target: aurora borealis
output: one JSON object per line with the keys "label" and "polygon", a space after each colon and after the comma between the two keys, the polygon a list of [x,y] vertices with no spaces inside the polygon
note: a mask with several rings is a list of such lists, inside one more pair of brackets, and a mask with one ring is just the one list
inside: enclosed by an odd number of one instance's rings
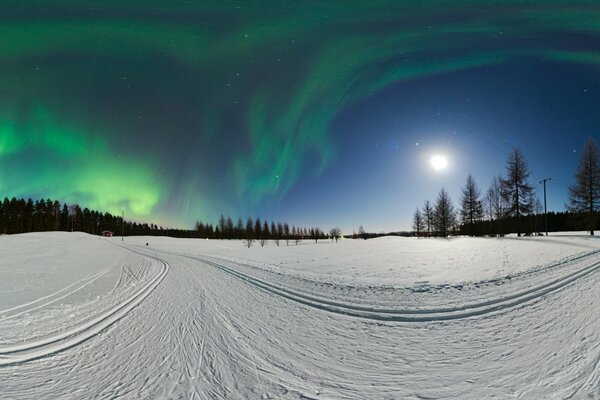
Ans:
{"label": "aurora borealis", "polygon": [[[177,227],[191,227],[197,218],[215,220],[220,213],[243,216],[256,216],[351,229],[361,224],[375,230],[409,229],[411,212],[445,185],[454,199],[470,171],[485,190],[492,176],[504,171],[504,160],[513,145],[521,145],[533,171],[532,182],[551,174],[553,178],[551,209],[562,209],[581,145],[587,137],[600,134],[600,6],[596,1],[344,1],[336,2],[198,1],[172,2],[103,1],[8,1],[0,14],[0,194],[4,197],[48,197],[118,214],[122,208],[130,218]],[[433,175],[421,161],[425,155],[441,149],[449,154],[451,169],[445,174]]]}

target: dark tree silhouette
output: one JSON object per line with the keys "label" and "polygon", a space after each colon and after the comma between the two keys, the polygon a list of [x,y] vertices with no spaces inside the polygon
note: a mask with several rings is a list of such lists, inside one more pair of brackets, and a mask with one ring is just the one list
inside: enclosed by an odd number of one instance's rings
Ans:
{"label": "dark tree silhouette", "polygon": [[501,177],[494,177],[487,192],[485,197],[486,209],[487,215],[488,213],[489,220],[495,222],[495,232],[496,236],[500,235],[500,220],[504,217],[505,213],[504,208],[505,210],[504,203],[502,196],[501,181]]}
{"label": "dark tree silhouette", "polygon": [[243,222],[241,217],[239,217],[235,229],[235,237],[238,239],[244,239],[244,227]]}
{"label": "dark tree silhouette", "polygon": [[427,234],[428,238],[432,235],[433,223],[433,209],[429,201],[430,200],[426,200],[424,205],[422,214],[424,221]]}
{"label": "dark tree silhouette", "polygon": [[257,218],[255,221],[253,233],[254,233],[254,237],[256,240],[260,240],[262,237],[262,224],[260,218]]}
{"label": "dark tree silhouette", "polygon": [[261,246],[261,247],[265,247],[264,246],[269,239],[270,237],[269,223],[265,220],[263,226],[261,234],[262,232],[262,234],[260,238],[259,239]]}
{"label": "dark tree silhouette", "polygon": [[600,209],[600,156],[597,142],[590,138],[586,143],[581,154],[580,161],[575,176],[576,180],[575,184],[569,187],[569,203],[567,207],[569,211],[586,213],[587,228],[591,235],[594,235],[594,228],[596,224],[597,211]]}
{"label": "dark tree silhouette", "polygon": [[248,218],[246,225],[246,236],[245,238],[247,247],[250,248],[254,239],[255,235],[253,231],[253,222],[251,218]]}
{"label": "dark tree silhouette", "polygon": [[518,236],[521,236],[521,216],[532,214],[534,204],[531,203],[533,187],[527,181],[530,174],[526,161],[519,149],[515,148],[509,157],[507,164],[506,171],[507,175],[506,179],[502,179],[502,196],[508,205],[504,215],[516,218],[516,227]]}
{"label": "dark tree silhouette", "polygon": [[433,221],[436,234],[443,237],[447,237],[456,222],[455,211],[451,199],[443,187],[438,195],[434,209],[434,216]]}
{"label": "dark tree silhouette", "polygon": [[419,208],[417,208],[413,216],[413,231],[417,238],[418,237],[422,236],[423,232],[424,231],[426,226],[425,221]]}
{"label": "dark tree silhouette", "polygon": [[475,236],[475,223],[481,221],[483,218],[483,206],[480,198],[481,194],[478,186],[471,174],[469,174],[465,186],[462,190],[462,195],[460,205],[461,222],[465,225],[470,236]]}
{"label": "dark tree silhouette", "polygon": [[273,221],[271,221],[270,232],[270,236],[271,240],[273,240],[278,247],[279,245],[279,238],[278,234],[277,227]]}
{"label": "dark tree silhouette", "polygon": [[361,225],[358,230],[358,236],[363,239],[366,240],[367,238],[367,234],[363,226]]}
{"label": "dark tree silhouette", "polygon": [[291,236],[290,228],[288,224],[289,223],[284,223],[283,232],[284,230],[284,238],[286,242],[286,245],[289,246],[290,234]]}
{"label": "dark tree silhouette", "polygon": [[338,227],[334,227],[330,229],[329,234],[332,241],[335,239],[336,244],[337,243],[341,235],[341,229]]}

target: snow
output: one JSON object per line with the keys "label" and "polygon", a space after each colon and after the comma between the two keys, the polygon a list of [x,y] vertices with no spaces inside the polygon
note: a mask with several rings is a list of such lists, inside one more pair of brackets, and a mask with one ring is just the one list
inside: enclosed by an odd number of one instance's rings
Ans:
{"label": "snow", "polygon": [[563,236],[544,238],[537,237],[511,238],[483,238],[421,239],[398,237],[384,237],[365,241],[348,239],[335,243],[328,241],[303,241],[299,245],[280,243],[279,247],[271,243],[263,248],[256,241],[249,250],[240,241],[183,239],[159,241],[144,237],[127,239],[136,244],[152,243],[153,248],[190,254],[210,255],[236,262],[242,262],[275,272],[322,281],[330,281],[348,284],[365,284],[402,286],[424,281],[433,283],[469,281],[476,281],[503,276],[535,267],[541,267],[568,257],[598,249],[600,241],[584,236]]}
{"label": "snow", "polygon": [[3,398],[60,398],[337,399],[436,399],[447,398],[600,399],[600,240],[582,235],[560,234],[549,237],[421,239],[391,237],[367,240],[322,241],[246,247],[242,241],[195,240],[154,237],[103,238],[78,233],[46,233],[0,236],[0,388]]}

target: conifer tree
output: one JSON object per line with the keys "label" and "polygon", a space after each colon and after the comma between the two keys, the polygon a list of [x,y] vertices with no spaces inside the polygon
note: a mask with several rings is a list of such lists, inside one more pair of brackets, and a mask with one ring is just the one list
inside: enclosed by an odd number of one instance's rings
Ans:
{"label": "conifer tree", "polygon": [[586,143],[581,154],[580,162],[575,174],[576,182],[569,189],[569,203],[566,208],[573,212],[582,212],[586,214],[587,224],[587,228],[591,235],[594,235],[597,214],[600,208],[600,153],[597,142],[590,138]]}
{"label": "conifer tree", "polygon": [[443,237],[447,237],[456,222],[455,211],[451,199],[443,187],[438,195],[434,209],[434,216],[433,218],[436,234]]}
{"label": "conifer tree", "polygon": [[533,213],[533,205],[530,201],[533,188],[527,181],[530,174],[526,161],[519,149],[515,148],[509,157],[507,164],[506,171],[507,175],[506,179],[502,179],[502,196],[507,204],[506,216],[516,217],[516,228],[518,236],[521,236],[521,216]]}
{"label": "conifer tree", "polygon": [[430,200],[426,200],[424,205],[422,214],[424,221],[427,233],[427,237],[432,235],[433,223],[433,209],[429,201]]}
{"label": "conifer tree", "polygon": [[247,247],[250,248],[255,237],[255,235],[253,231],[253,222],[251,218],[248,218],[246,224],[246,236],[245,238]]}
{"label": "conifer tree", "polygon": [[466,184],[462,191],[460,214],[462,222],[466,226],[470,236],[474,236],[475,234],[474,230],[475,224],[483,219],[483,207],[482,202],[480,199],[480,190],[473,177],[469,174],[467,178]]}

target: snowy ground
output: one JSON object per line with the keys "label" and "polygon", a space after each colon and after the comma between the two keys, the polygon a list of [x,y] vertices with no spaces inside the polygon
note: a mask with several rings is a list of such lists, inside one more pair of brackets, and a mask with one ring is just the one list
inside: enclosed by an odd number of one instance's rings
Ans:
{"label": "snowy ground", "polygon": [[0,397],[9,399],[112,398],[253,399],[257,398],[362,399],[514,399],[600,399],[600,239],[564,234],[547,238],[451,239],[382,238],[365,241],[318,242],[245,247],[240,241],[213,241],[147,237],[107,239],[76,233],[41,233],[0,237]]}

